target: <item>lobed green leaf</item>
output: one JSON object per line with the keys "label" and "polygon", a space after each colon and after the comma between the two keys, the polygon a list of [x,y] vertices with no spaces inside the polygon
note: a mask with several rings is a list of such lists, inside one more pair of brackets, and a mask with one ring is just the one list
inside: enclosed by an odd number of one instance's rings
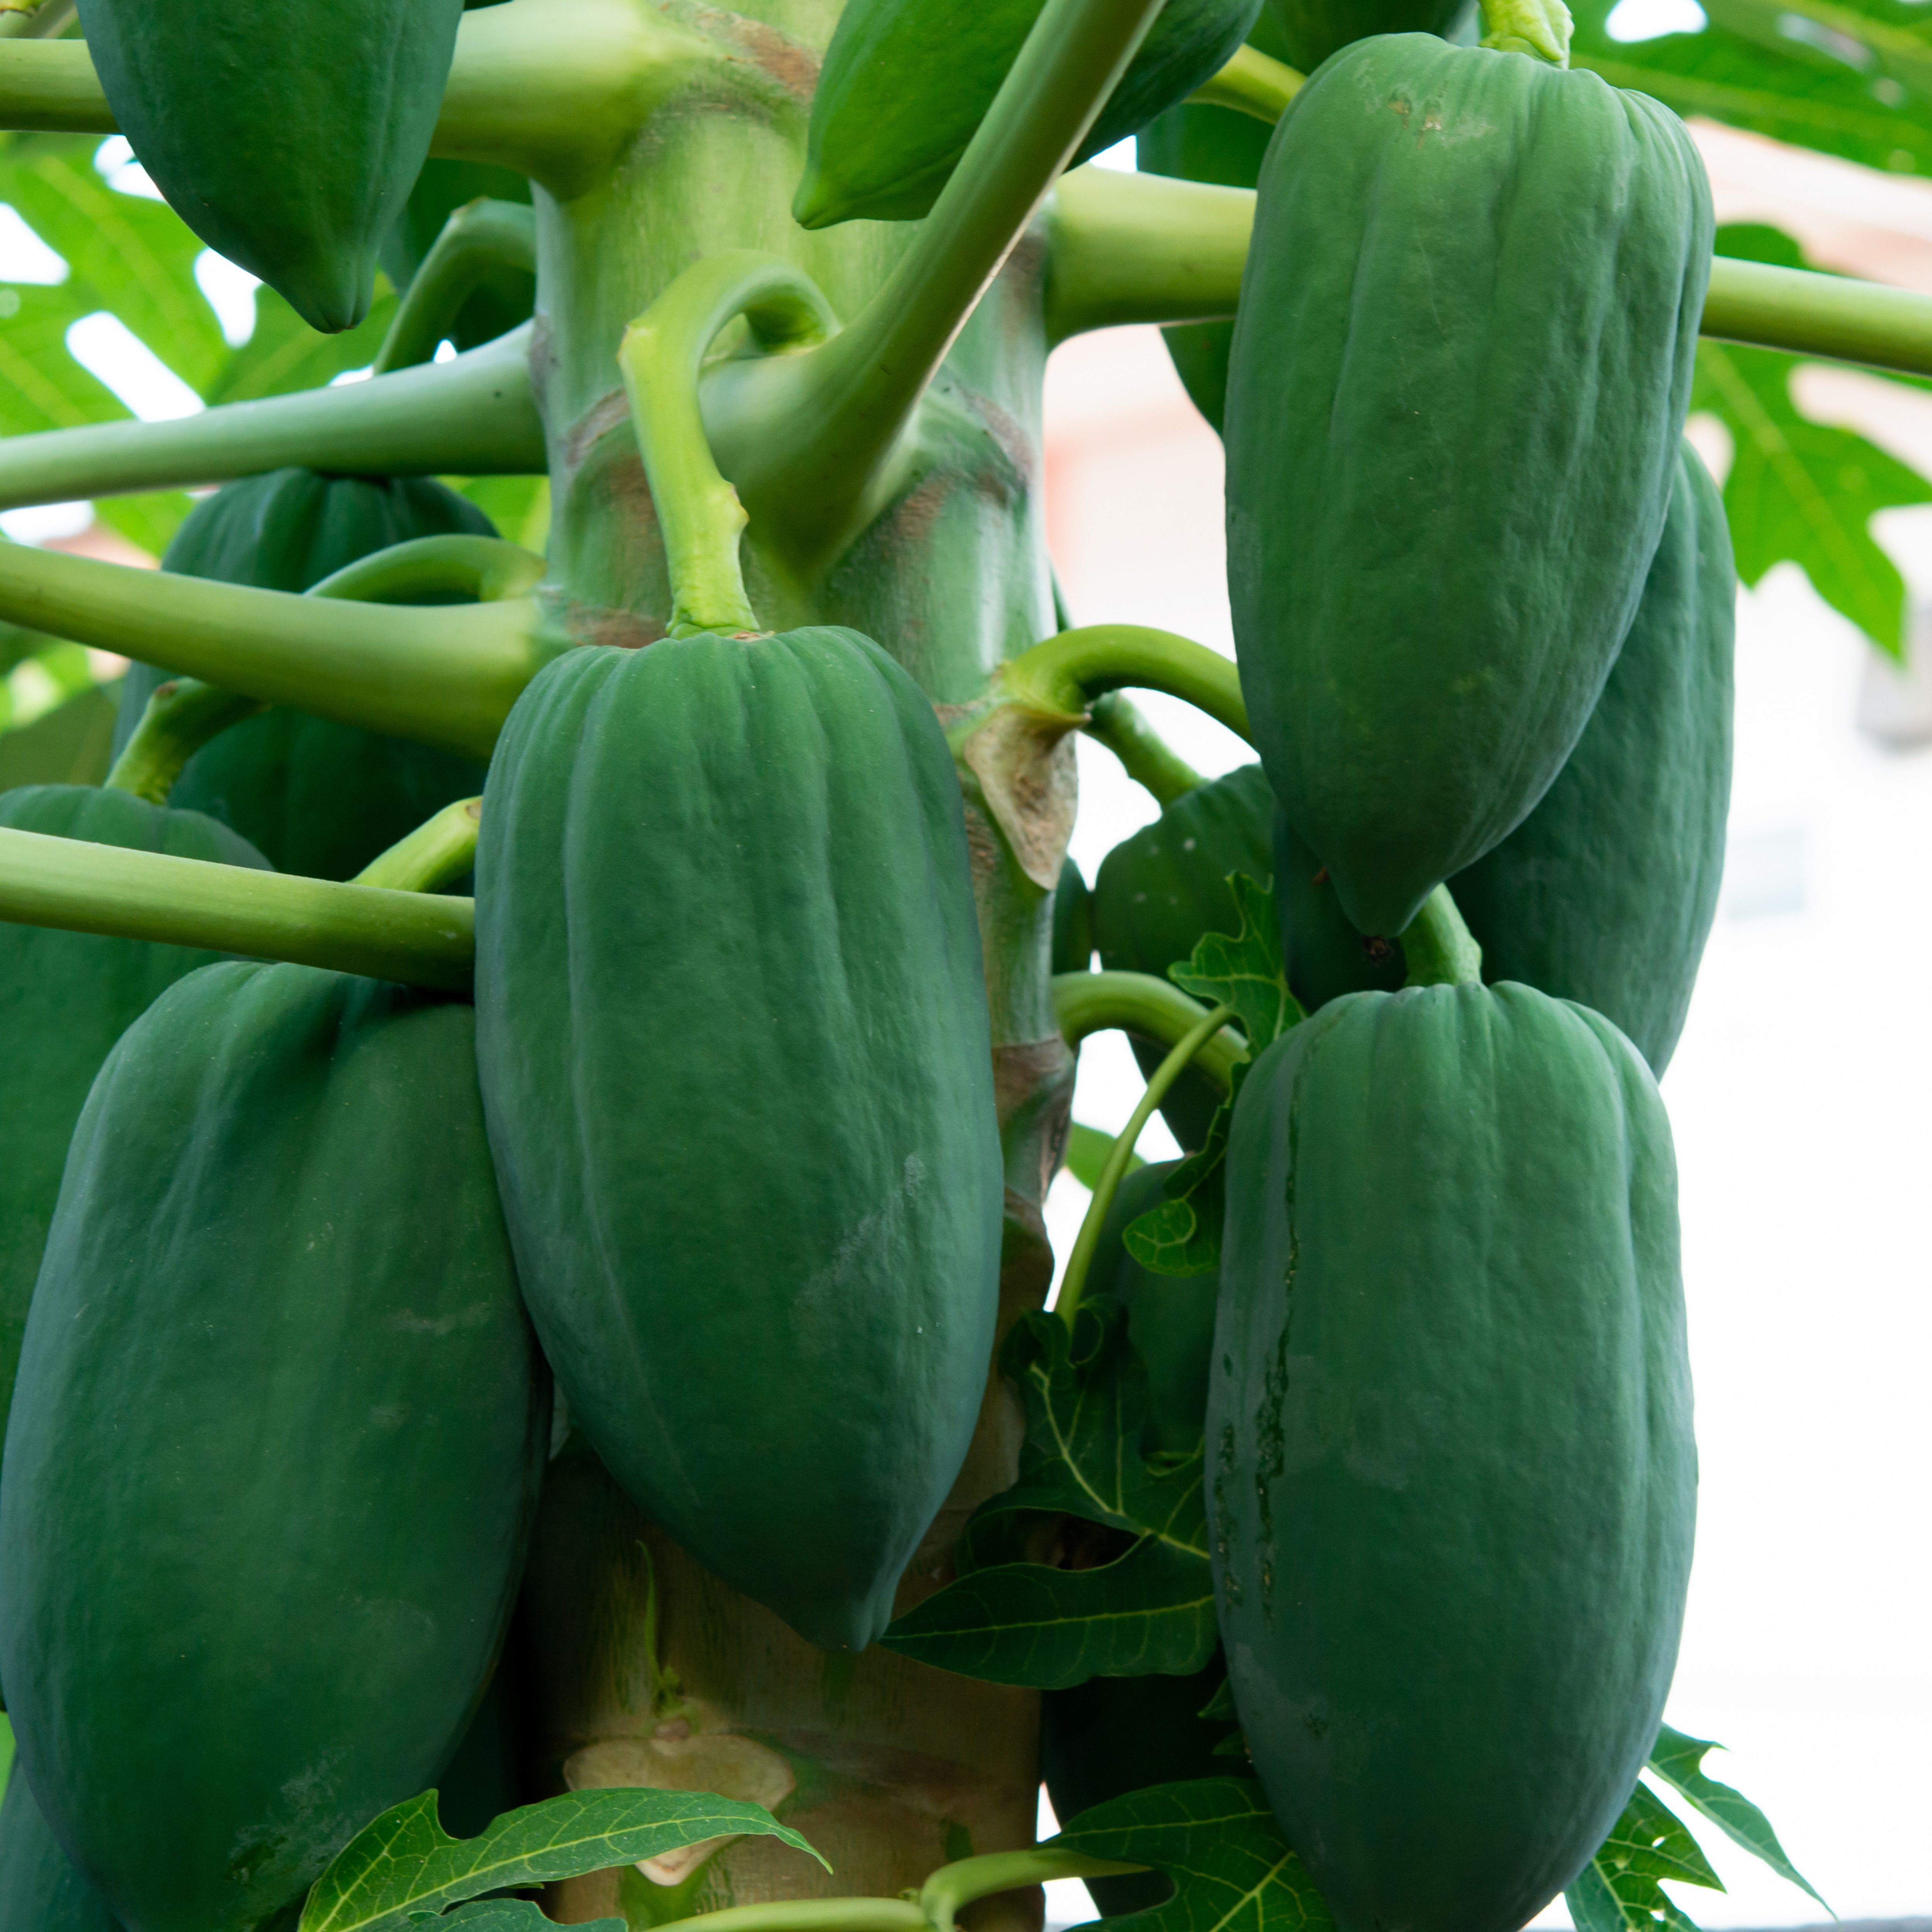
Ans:
{"label": "lobed green leaf", "polygon": [[1832,1909],[1790,1862],[1764,1813],[1734,1789],[1710,1778],[1701,1768],[1705,1754],[1722,1746],[1679,1732],[1666,1724],[1662,1726],[1648,1761],[1652,1769],[1736,1843],[1810,1896],[1828,1912]]}
{"label": "lobed green leaf", "polygon": [[1226,879],[1237,909],[1240,930],[1234,935],[1211,933],[1201,936],[1189,961],[1170,965],[1168,976],[1177,986],[1210,1006],[1224,1004],[1234,1010],[1253,1056],[1306,1015],[1288,987],[1274,893],[1270,890],[1238,873]]}
{"label": "lobed green leaf", "polygon": [[1694,1923],[1660,1888],[1660,1880],[1672,1880],[1722,1891],[1725,1888],[1686,1828],[1641,1781],[1604,1844],[1564,1894],[1578,1932],[1654,1932],[1658,1927],[1676,1928],[1676,1932],[1697,1932]]}

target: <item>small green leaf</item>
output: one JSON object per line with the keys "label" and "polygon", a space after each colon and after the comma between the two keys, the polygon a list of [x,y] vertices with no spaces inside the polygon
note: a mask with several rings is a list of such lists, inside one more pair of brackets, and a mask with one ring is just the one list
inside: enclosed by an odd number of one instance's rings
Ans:
{"label": "small green leaf", "polygon": [[[1113,1144],[1113,1136],[1076,1121],[1070,1125],[1064,1165],[1078,1181],[1090,1191],[1096,1188]],[[1130,1172],[1146,1164],[1138,1155],[1130,1155],[1126,1172]]]}
{"label": "small green leaf", "polygon": [[1054,1848],[1151,1867],[1171,1878],[1176,1889],[1171,1900],[1132,1916],[1137,1932],[1216,1932],[1238,1926],[1241,1932],[1331,1932],[1332,1918],[1300,1861],[1282,1837],[1256,1782],[1230,1778],[1194,1780],[1140,1790],[1082,1813],[1049,1843]]}
{"label": "small green leaf", "polygon": [[820,1856],[807,1842],[757,1804],[708,1794],[646,1789],[610,1789],[572,1792],[503,1814],[476,1839],[458,1841],[440,1827],[435,1792],[425,1792],[382,1814],[351,1840],[316,1882],[304,1907],[298,1932],[400,1932],[412,1918],[428,1916],[483,1893],[559,1880],[653,1857],[716,1837],[752,1834],[772,1835],[813,1857]]}
{"label": "small green leaf", "polygon": [[1163,1184],[1164,1200],[1129,1223],[1122,1238],[1130,1256],[1154,1273],[1184,1276],[1207,1273],[1219,1265],[1225,1207],[1225,1158],[1234,1108],[1252,1060],[1234,1065],[1228,1099],[1216,1111],[1201,1150],[1189,1156],[1168,1175]]}
{"label": "small green leaf", "polygon": [[1649,1760],[1650,1768],[1738,1844],[1753,1853],[1787,1880],[1805,1892],[1829,1912],[1832,1908],[1793,1865],[1762,1811],[1732,1787],[1709,1778],[1700,1768],[1706,1753],[1723,1746],[1680,1733],[1666,1724],[1662,1726]]}
{"label": "small green leaf", "polygon": [[[492,1899],[470,1903],[441,1918],[424,1922],[440,1932],[442,1928],[461,1928],[463,1932],[550,1932],[556,1923],[546,1917],[533,1903],[522,1899]],[[570,1932],[627,1932],[626,1923],[622,1918],[606,1918],[578,1924]]]}
{"label": "small green leaf", "polygon": [[1198,1714],[1201,1720],[1205,1722],[1235,1722],[1238,1720],[1238,1714],[1234,1702],[1231,1679],[1225,1678],[1208,1702]]}
{"label": "small green leaf", "polygon": [[1232,874],[1226,880],[1237,909],[1240,928],[1235,935],[1209,933],[1198,939],[1190,961],[1170,966],[1168,976],[1176,985],[1210,1006],[1226,1005],[1234,1010],[1253,1056],[1306,1015],[1288,988],[1273,891],[1242,874]]}
{"label": "small green leaf", "polygon": [[1724,1886],[1685,1826],[1641,1781],[1603,1846],[1564,1895],[1579,1932],[1654,1932],[1659,1926],[1677,1928],[1677,1932],[1696,1932],[1692,1922],[1660,1888],[1659,1880],[1676,1880],[1722,1891]]}

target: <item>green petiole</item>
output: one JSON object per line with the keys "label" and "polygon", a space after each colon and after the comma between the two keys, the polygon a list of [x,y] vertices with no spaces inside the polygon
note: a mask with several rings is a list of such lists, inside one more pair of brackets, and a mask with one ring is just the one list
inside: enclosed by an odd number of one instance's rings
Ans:
{"label": "green petiole", "polygon": [[1407,967],[1407,987],[1481,983],[1481,949],[1465,923],[1446,885],[1440,885],[1432,891],[1400,938]]}
{"label": "green petiole", "polygon": [[355,885],[416,893],[437,893],[473,868],[484,800],[475,797],[452,802],[376,858],[354,880]]}
{"label": "green petiole", "polygon": [[261,711],[261,702],[188,677],[165,681],[152,692],[138,725],[104,782],[107,788],[124,791],[164,806],[187,764],[198,750],[222,732]]}
{"label": "green petiole", "polygon": [[[1117,971],[1088,971],[1059,974],[1051,982],[1055,1017],[1063,1036],[1071,1047],[1093,1033],[1114,1029],[1171,1046],[1186,1038],[1209,1010],[1168,981],[1145,974]],[[1234,1066],[1248,1056],[1248,1043],[1238,1030],[1228,1028],[1199,1051],[1196,1064],[1225,1094],[1231,1085]]]}
{"label": "green petiole", "polygon": [[507,267],[536,272],[536,223],[533,208],[518,203],[480,199],[454,211],[422,262],[401,302],[372,368],[376,376],[430,362],[466,302],[491,271]]}
{"label": "green petiole", "polygon": [[1112,752],[1129,776],[1164,806],[1203,783],[1202,777],[1170,748],[1121,692],[1115,691],[1105,693],[1090,704],[1086,733]]}

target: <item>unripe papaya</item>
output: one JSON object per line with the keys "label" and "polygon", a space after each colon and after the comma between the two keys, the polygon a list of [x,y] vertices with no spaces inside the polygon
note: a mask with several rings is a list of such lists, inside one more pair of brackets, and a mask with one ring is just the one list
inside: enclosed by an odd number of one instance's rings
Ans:
{"label": "unripe papaya", "polygon": [[1676,1654],[1691,1553],[1696,1479],[1671,1138],[1654,1081],[1636,1050],[1601,1016],[1525,987],[1456,985],[1341,998],[1268,1048],[1243,1086],[1231,1133],[1220,1298],[1208,1406],[1208,1497],[1220,1618],[1237,1711],[1272,1808],[1343,1932],[1514,1932],[1576,1876],[1616,1821],[1654,1739]]}
{"label": "unripe papaya", "polygon": [[1262,761],[1288,820],[1331,873],[1343,910],[1365,934],[1399,934],[1430,890],[1502,842],[1548,789],[1582,731],[1636,610],[1672,488],[1712,243],[1710,200],[1702,164],[1681,122],[1655,101],[1535,58],[1404,34],[1345,47],[1304,88],[1279,128],[1262,175],[1231,363],[1228,426],[1229,580],[1242,680]]}
{"label": "unripe papaya", "polygon": [[469,1006],[310,968],[210,965],[174,986],[124,1036],[98,1078],[76,1132],[26,1336],[0,1489],[0,1658],[23,1767],[57,1838],[129,1932],[249,1932],[292,1904],[354,1831],[429,1785],[448,1760],[488,1677],[510,1611],[548,1439],[548,1384],[520,1306],[484,1132]]}
{"label": "unripe papaya", "polygon": [[1276,56],[1307,74],[1343,46],[1372,36],[1417,32],[1445,38],[1468,8],[1468,0],[1265,0],[1264,14],[1281,44]]}
{"label": "unripe papaya", "polygon": [[[812,106],[806,171],[794,202],[794,218],[814,230],[856,218],[914,220],[927,215],[980,126],[1041,12],[1046,0],[848,0],[826,54]],[[1168,0],[1076,156],[1075,165],[1134,134],[1209,78],[1237,51],[1258,15],[1262,0]]]}
{"label": "unripe papaya", "polygon": [[[120,1036],[170,985],[220,956],[200,950],[14,924],[0,924],[0,1036],[8,1044],[0,1058],[0,1422],[12,1390],[28,1309],[72,1133],[97,1072]],[[262,870],[268,862],[242,837],[200,812],[160,808],[125,792],[76,786],[37,786],[0,794],[0,824],[16,830]]]}
{"label": "unripe papaya", "polygon": [[1004,1196],[986,994],[959,784],[933,708],[907,674],[870,640],[847,630],[812,629],[774,636],[668,638],[642,651],[586,646],[553,661],[518,700],[492,761],[478,856],[477,1007],[484,1096],[525,1294],[574,1422],[630,1497],[701,1562],[826,1648],[862,1648],[885,1626],[896,1581],[961,1468],[981,1399],[993,1337]]}
{"label": "unripe papaya", "polygon": [[398,218],[429,149],[453,55],[463,0],[339,0],[328,7],[292,7],[268,0],[80,0],[80,23],[110,109],[140,160],[175,211],[209,247],[274,286],[314,328],[328,332],[352,328],[369,308],[380,245]]}
{"label": "unripe papaya", "polygon": [[1344,994],[1366,991],[1395,992],[1405,985],[1407,967],[1400,939],[1364,935],[1344,914],[1331,878],[1277,808],[1273,820],[1275,894],[1285,962],[1292,991],[1310,1013]]}
{"label": "unripe papaya", "polygon": [[8,1780],[4,1802],[0,1802],[0,1932],[123,1932],[99,1895],[76,1869],[46,1823],[22,1768],[16,1762]]}
{"label": "unripe papaya", "polygon": [[1720,494],[1694,451],[1684,445],[1666,524],[1636,617],[1586,730],[1556,782],[1518,830],[1451,884],[1459,907],[1483,950],[1485,978],[1520,981],[1598,1010],[1624,1030],[1661,1078],[1683,1025],[1721,884],[1731,770],[1736,573]]}
{"label": "unripe papaya", "polygon": [[[1238,930],[1238,914],[1226,880],[1239,872],[1264,885],[1273,867],[1268,838],[1273,800],[1260,766],[1250,766],[1190,790],[1166,807],[1158,819],[1115,847],[1102,862],[1094,886],[1092,920],[1102,967],[1166,978],[1170,965],[1186,962],[1204,933]],[[1161,1114],[1184,1149],[1200,1149],[1222,1096],[1206,1076],[1190,1068],[1170,1090]],[[1133,1049],[1143,1071],[1150,1076],[1168,1049],[1136,1040]]]}
{"label": "unripe papaya", "polygon": [[[346,880],[444,805],[481,790],[484,768],[453,754],[278,706],[230,729],[192,758],[170,796],[171,804],[205,812],[242,833],[280,869],[310,877]],[[163,568],[182,574],[289,592],[303,592],[359,559],[406,540],[454,533],[495,536],[495,527],[478,508],[433,479],[328,476],[292,468],[230,484],[197,507],[182,525],[163,558]],[[149,696],[170,673],[136,663],[124,678],[116,750],[137,726]]]}
{"label": "unripe papaya", "polygon": [[1052,907],[1050,959],[1052,970],[1055,974],[1090,970],[1094,946],[1092,928],[1091,892],[1077,863],[1070,857],[1063,862]]}

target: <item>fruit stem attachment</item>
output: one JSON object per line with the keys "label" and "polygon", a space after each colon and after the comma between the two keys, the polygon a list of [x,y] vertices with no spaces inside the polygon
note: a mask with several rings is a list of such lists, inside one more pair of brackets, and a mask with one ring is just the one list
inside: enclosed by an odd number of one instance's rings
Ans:
{"label": "fruit stem attachment", "polygon": [[1245,740],[1250,738],[1249,722],[1236,666],[1232,659],[1177,634],[1148,627],[1103,624],[1064,632],[1007,662],[996,675],[1000,694],[1046,712],[1083,713],[1094,699],[1123,686],[1160,691],[1192,704]]}
{"label": "fruit stem attachment", "polygon": [[1092,703],[1085,732],[1115,754],[1130,778],[1138,783],[1164,806],[1202,784],[1202,777],[1169,748],[1122,692],[1106,692]]}
{"label": "fruit stem attachment", "polygon": [[473,868],[483,806],[482,797],[472,797],[448,806],[376,858],[352,882],[360,886],[419,893],[437,893]]}
{"label": "fruit stem attachment", "polygon": [[356,561],[312,586],[307,596],[350,602],[398,603],[453,597],[471,602],[493,603],[529,595],[542,582],[548,568],[544,558],[505,540],[467,534],[452,534],[404,542]]}
{"label": "fruit stem attachment", "polygon": [[[1051,982],[1056,1020],[1064,1038],[1070,1048],[1094,1033],[1114,1029],[1172,1048],[1186,1037],[1206,1016],[1208,1010],[1168,981],[1145,974],[1118,971],[1088,971],[1056,975]],[[1225,1094],[1231,1089],[1234,1066],[1249,1055],[1249,1043],[1239,1032],[1230,1027],[1210,1039],[1196,1058],[1198,1067]]]}
{"label": "fruit stem attachment", "polygon": [[321,880],[0,828],[0,919],[18,923],[206,949],[315,966],[466,994],[474,977],[474,906],[472,900]]}
{"label": "fruit stem attachment", "polygon": [[1234,1015],[1234,1009],[1224,1005],[1214,1007],[1173,1047],[1155,1072],[1124,1129],[1114,1140],[1094,1192],[1070,1258],[1054,1309],[1071,1330],[1084,1294],[1085,1281],[1106,1216],[1133,1157],[1136,1145],[1153,1112],[1189,1065]]}
{"label": "fruit stem attachment", "polygon": [[1252,47],[1244,46],[1189,99],[1191,104],[1222,106],[1243,112],[1272,124],[1277,122],[1308,77],[1305,74]]}
{"label": "fruit stem attachment", "polygon": [[1121,1875],[1143,1871],[1147,1867],[1105,1860],[1065,1850],[1047,1847],[977,1856],[941,1868],[927,1877],[917,1901],[931,1932],[954,1932],[958,1910],[977,1900],[1024,1887],[1062,1880]]}
{"label": "fruit stem attachment", "polygon": [[1481,983],[1481,948],[1468,930],[1446,885],[1440,885],[1432,891],[1400,938],[1407,967],[1406,986],[1412,987]]}
{"label": "fruit stem attachment", "polygon": [[131,794],[156,805],[164,806],[187,764],[197,751],[223,731],[260,712],[262,702],[188,677],[166,680],[153,691],[136,728],[104,782],[106,788]]}
{"label": "fruit stem attachment", "polygon": [[1572,16],[1564,0],[1480,0],[1486,32],[1480,44],[1493,50],[1520,52],[1537,57],[1560,68],[1568,68],[1573,29]]}
{"label": "fruit stem attachment", "polygon": [[760,628],[745,589],[738,548],[748,518],[736,493],[720,474],[706,434],[698,397],[698,380],[705,356],[721,332],[742,315],[760,350],[773,355],[824,342],[837,324],[825,298],[808,276],[781,257],[747,250],[727,252],[700,262],[679,278],[626,332],[618,355],[643,461],[664,541],[673,598],[668,635],[756,632]]}
{"label": "fruit stem attachment", "polygon": [[376,376],[431,362],[466,302],[492,271],[507,268],[536,272],[535,209],[527,205],[484,198],[474,200],[453,212],[422,261],[403,297],[372,369]]}

